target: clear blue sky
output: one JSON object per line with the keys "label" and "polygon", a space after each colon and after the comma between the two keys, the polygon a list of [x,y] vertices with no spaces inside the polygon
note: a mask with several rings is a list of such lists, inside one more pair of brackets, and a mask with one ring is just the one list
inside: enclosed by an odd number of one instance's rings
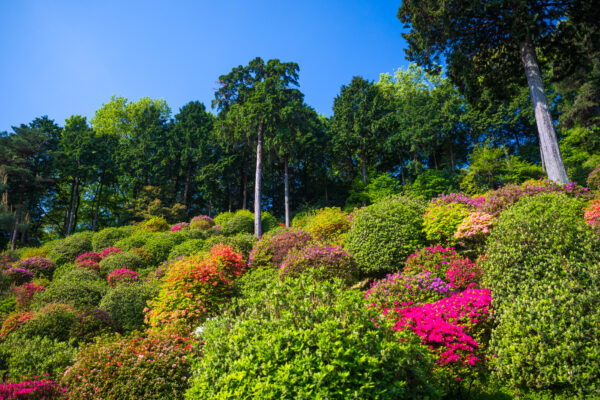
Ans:
{"label": "clear blue sky", "polygon": [[28,0],[0,0],[0,131],[9,130],[11,126],[29,122],[36,117],[46,114],[62,126],[66,117],[77,113],[91,118],[96,110],[114,94],[133,100],[146,96],[165,99],[174,113],[189,100],[200,100],[210,107],[218,76],[227,73],[235,66],[246,63],[257,56],[297,62],[300,67],[300,84],[307,103],[326,115],[330,115],[333,99],[339,92],[341,85],[349,83],[356,74],[375,81],[381,74],[406,66],[402,25],[396,16],[400,1],[374,0],[271,1],[259,0],[184,1]]}

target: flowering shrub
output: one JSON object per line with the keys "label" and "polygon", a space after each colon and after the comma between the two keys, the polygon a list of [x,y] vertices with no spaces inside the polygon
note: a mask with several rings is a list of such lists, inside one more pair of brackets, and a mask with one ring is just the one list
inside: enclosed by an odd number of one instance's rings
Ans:
{"label": "flowering shrub", "polygon": [[144,263],[140,256],[130,251],[122,252],[114,253],[109,256],[101,261],[99,265],[101,275],[105,277],[111,272],[117,269],[125,268],[133,270],[139,270],[144,267]]}
{"label": "flowering shrub", "polygon": [[369,306],[376,307],[382,310],[386,308],[393,308],[401,305],[405,305],[409,302],[413,304],[428,303],[436,301],[454,294],[452,287],[441,279],[434,276],[428,271],[413,275],[407,275],[402,273],[388,274],[386,278],[373,282],[370,287],[366,292],[364,297],[368,302]]}
{"label": "flowering shrub", "polygon": [[71,398],[80,399],[129,399],[134,400],[183,399],[185,391],[188,386],[188,378],[191,374],[190,367],[195,355],[196,342],[191,339],[171,333],[156,333],[146,337],[135,334],[130,337],[115,336],[107,337],[83,347],[78,355],[74,364],[65,374],[63,381],[69,389]]}
{"label": "flowering shrub", "polygon": [[67,399],[67,389],[59,384],[59,383],[49,379],[27,379],[19,383],[5,382],[0,382],[0,399],[7,400],[52,400]]}
{"label": "flowering shrub", "polygon": [[233,236],[214,235],[207,238],[204,244],[203,251],[210,251],[211,248],[217,245],[222,244],[232,247],[235,251],[241,253],[246,260],[251,251],[253,246],[257,239],[253,234],[249,233],[240,233]]}
{"label": "flowering shrub", "polygon": [[109,286],[113,288],[120,284],[125,283],[130,283],[139,281],[139,274],[136,272],[125,268],[121,268],[113,271],[108,275],[107,280]]}
{"label": "flowering shrub", "polygon": [[596,167],[592,172],[591,171],[587,178],[586,183],[590,190],[592,190],[596,191],[600,190],[600,167]]}
{"label": "flowering shrub", "polygon": [[181,222],[176,224],[175,224],[171,227],[170,232],[178,232],[184,230],[189,229],[190,226],[191,225],[185,222]]}
{"label": "flowering shrub", "polygon": [[16,267],[27,270],[33,273],[37,277],[45,277],[50,278],[55,268],[55,263],[51,260],[47,258],[39,256],[35,256],[18,261],[14,266]]}
{"label": "flowering shrub", "polygon": [[193,229],[208,230],[215,225],[215,223],[214,219],[208,216],[204,215],[198,215],[200,216],[196,216],[191,219],[189,225],[190,229]]}
{"label": "flowering shrub", "polygon": [[313,218],[312,218],[308,227],[308,231],[317,241],[333,245],[342,245],[344,242],[344,237],[350,228],[350,221],[347,214],[336,207],[331,208],[324,208],[317,211]]}
{"label": "flowering shrub", "polygon": [[600,229],[600,198],[596,198],[595,200],[591,201],[585,210],[584,217],[586,222],[591,226],[597,229]]}
{"label": "flowering shrub", "polygon": [[8,316],[4,321],[0,330],[0,338],[5,336],[14,331],[18,328],[23,325],[35,315],[30,312],[24,312],[22,313],[14,313]]}
{"label": "flowering shrub", "polygon": [[17,310],[22,311],[29,310],[34,294],[38,292],[46,290],[46,287],[29,282],[15,288],[16,298]]}
{"label": "flowering shrub", "polygon": [[33,272],[26,269],[13,266],[8,269],[5,274],[14,284],[19,285],[28,282],[32,280],[34,276]]}
{"label": "flowering shrub", "polygon": [[158,290],[156,286],[151,284],[132,283],[125,285],[119,285],[115,288],[109,291],[103,298],[99,306],[100,309],[106,311],[109,315],[115,326],[120,332],[129,332],[135,330],[145,331],[144,318],[144,310],[147,306],[147,302],[152,299],[157,295]]}
{"label": "flowering shrub", "polygon": [[119,248],[115,247],[109,247],[104,249],[103,249],[100,254],[101,259],[104,259],[112,255],[119,253],[121,253],[123,250]]}
{"label": "flowering shrub", "polygon": [[65,342],[69,340],[69,333],[77,315],[77,311],[71,306],[63,304],[49,304],[39,311],[21,327],[18,330],[19,335],[26,338],[43,337],[54,339]]}
{"label": "flowering shrub", "polygon": [[459,258],[452,261],[449,266],[446,272],[446,280],[453,289],[459,291],[479,286],[482,276],[482,272],[479,267],[468,258]]}
{"label": "flowering shrub", "polygon": [[92,246],[94,251],[98,252],[103,249],[110,248],[114,246],[116,242],[129,236],[132,234],[135,228],[131,226],[117,228],[113,227],[105,228],[94,234],[92,241]]}
{"label": "flowering shrub", "polygon": [[77,315],[75,320],[70,329],[69,336],[70,340],[77,344],[92,342],[98,336],[115,331],[116,327],[110,316],[106,311],[99,309],[95,309],[86,311]]}
{"label": "flowering shrub", "polygon": [[278,268],[281,263],[290,250],[297,250],[302,248],[309,244],[312,239],[310,235],[302,230],[295,228],[278,230],[274,235],[269,234],[263,235],[259,241],[255,243],[249,257],[249,268],[266,267]]}
{"label": "flowering shrub", "polygon": [[458,226],[457,230],[453,235],[455,239],[461,239],[473,241],[482,241],[490,232],[495,222],[495,219],[492,215],[481,212],[473,212],[464,219]]}
{"label": "flowering shrub", "polygon": [[394,328],[399,331],[410,330],[422,338],[422,342],[427,345],[439,355],[438,363],[447,368],[458,378],[472,370],[472,367],[482,364],[485,360],[486,339],[489,334],[492,319],[491,298],[489,290],[485,289],[471,289],[433,303],[429,303],[405,307],[396,307],[395,311],[385,310],[386,314],[392,318],[399,318]]}
{"label": "flowering shrub", "polygon": [[482,208],[486,200],[484,196],[477,196],[471,197],[467,196],[462,193],[451,193],[449,194],[442,194],[435,198],[431,200],[432,204],[439,206],[447,205],[452,203],[464,205],[468,207],[472,210],[478,210]]}
{"label": "flowering shrub", "polygon": [[164,217],[158,216],[152,216],[141,223],[140,227],[144,230],[152,232],[159,232],[169,230],[169,225]]}
{"label": "flowering shrub", "polygon": [[320,245],[316,245],[298,250],[293,250],[289,252],[281,264],[279,274],[281,279],[288,277],[297,277],[306,272],[311,272],[311,278],[319,280],[328,280],[334,278],[342,279],[347,284],[351,284],[358,278],[358,267],[353,256],[345,251],[340,247]]}
{"label": "flowering shrub", "polygon": [[465,205],[457,203],[451,203],[443,205],[437,205],[434,203],[430,203],[423,217],[423,230],[428,240],[435,243],[445,244],[455,242],[454,235],[458,227],[469,214],[469,207]]}
{"label": "flowering shrub", "polygon": [[78,264],[81,262],[86,261],[92,261],[96,263],[100,262],[102,258],[101,255],[95,252],[87,252],[80,255],[76,258],[75,263]]}
{"label": "flowering shrub", "polygon": [[200,323],[215,312],[231,292],[233,285],[233,278],[240,275],[245,267],[241,254],[233,252],[229,246],[215,246],[209,254],[198,254],[175,261],[165,273],[158,296],[149,303],[150,309],[146,317],[147,323],[153,327],[161,327],[165,325],[172,325],[178,328],[189,328]]}

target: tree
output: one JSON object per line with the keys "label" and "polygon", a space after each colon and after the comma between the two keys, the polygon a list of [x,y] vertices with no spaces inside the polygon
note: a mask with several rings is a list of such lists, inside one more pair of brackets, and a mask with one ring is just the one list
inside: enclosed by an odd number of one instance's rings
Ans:
{"label": "tree", "polygon": [[508,83],[522,81],[520,68],[524,68],[536,119],[542,156],[549,179],[566,184],[568,180],[549,109],[535,48],[542,45],[555,33],[558,21],[564,18],[574,0],[514,0],[498,2],[493,1],[457,0],[444,1],[432,0],[404,0],[397,17],[411,30],[403,35],[410,45],[407,54],[408,58],[430,69],[436,69],[436,65],[443,56],[447,64],[449,77],[472,101],[485,88],[492,88],[500,96],[506,95],[506,89],[512,87]]}

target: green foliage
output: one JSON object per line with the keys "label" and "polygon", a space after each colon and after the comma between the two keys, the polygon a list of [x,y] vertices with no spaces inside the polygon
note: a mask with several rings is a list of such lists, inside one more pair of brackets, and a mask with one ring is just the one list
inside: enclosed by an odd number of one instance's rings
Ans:
{"label": "green foliage", "polygon": [[247,233],[241,233],[234,236],[225,236],[217,235],[209,237],[205,242],[203,250],[208,251],[216,245],[221,244],[227,245],[232,247],[236,252],[241,252],[245,260],[247,260],[254,244],[258,240],[253,234]]}
{"label": "green foliage", "polygon": [[248,259],[248,264],[250,268],[259,268],[264,267],[277,268],[286,256],[290,250],[298,250],[309,244],[312,240],[311,236],[307,233],[297,228],[285,228],[270,232],[262,236],[254,245]]}
{"label": "green foliage", "polygon": [[10,380],[19,382],[25,377],[38,377],[48,373],[50,379],[60,378],[67,367],[71,365],[77,353],[77,349],[73,348],[67,343],[47,338],[38,337],[32,338],[26,338],[13,334],[0,344],[0,371],[6,373],[5,377]]}
{"label": "green foliage", "polygon": [[[244,286],[246,290],[221,317],[206,322],[201,329],[201,340],[205,341],[202,358],[195,363],[192,384],[186,395],[186,399],[211,398],[231,399],[252,398],[268,399],[297,398],[319,398],[336,399],[359,398],[381,399],[388,398],[439,398],[438,381],[433,371],[433,360],[427,349],[418,344],[413,335],[401,341],[385,327],[376,327],[371,318],[375,316],[361,304],[362,293],[342,290],[339,282],[316,282],[289,279],[284,282],[270,281],[265,290],[254,290],[256,286]],[[264,276],[262,269],[249,273]]]}
{"label": "green foliage", "polygon": [[247,210],[238,210],[221,225],[223,234],[227,236],[231,236],[240,233],[254,233],[254,214]]}
{"label": "green foliage", "polygon": [[587,178],[586,182],[588,187],[592,190],[596,191],[600,191],[600,167],[599,167],[590,172],[590,173]]}
{"label": "green foliage", "polygon": [[266,211],[262,211],[261,214],[261,220],[262,232],[265,233],[270,231],[278,227],[279,226],[279,222],[276,217],[275,217],[270,213]]}
{"label": "green foliage", "polygon": [[182,234],[165,232],[165,233],[156,234],[149,238],[143,247],[146,251],[150,252],[152,265],[157,265],[168,258],[169,253],[174,246],[182,242],[186,239]]}
{"label": "green foliage", "polygon": [[138,271],[146,265],[140,256],[132,251],[125,251],[118,253],[114,253],[100,262],[100,271],[101,275],[105,277],[116,269],[126,268],[131,270]]}
{"label": "green foliage", "polygon": [[446,194],[451,192],[456,186],[456,176],[445,170],[428,169],[417,176],[413,183],[408,188],[408,193],[416,197],[421,197],[429,200],[441,194]]}
{"label": "green foliage", "polygon": [[107,312],[110,316],[112,320],[121,331],[129,332],[135,330],[143,331],[144,327],[144,310],[147,306],[147,302],[157,295],[158,290],[155,286],[148,284],[135,283],[127,285],[118,285],[116,288],[109,290],[100,303],[99,308]]}
{"label": "green foliage", "polygon": [[316,215],[317,209],[309,209],[307,210],[301,211],[295,214],[291,222],[291,227],[298,228],[303,230],[307,230],[313,217]]}
{"label": "green foliage", "polygon": [[109,314],[100,309],[94,309],[78,314],[76,319],[71,328],[69,334],[71,343],[78,345],[85,343],[89,343],[94,341],[96,337],[117,331],[116,327]]}
{"label": "green foliage", "polygon": [[359,211],[354,215],[351,228],[348,233],[346,241],[346,249],[355,256],[363,272],[370,275],[380,275],[401,268],[405,260],[414,249],[424,245],[425,237],[422,230],[423,224],[422,215],[425,210],[425,203],[420,200],[406,196],[399,196],[367,207]]}
{"label": "green foliage", "polygon": [[76,310],[72,307],[64,304],[49,304],[40,310],[29,320],[16,331],[18,335],[26,338],[43,337],[64,342],[68,341],[71,328],[75,321],[77,316]]}
{"label": "green foliage", "polygon": [[232,218],[235,214],[232,212],[223,212],[215,217],[214,220],[215,224],[218,225],[222,226],[223,225]]}
{"label": "green foliage", "polygon": [[86,231],[69,236],[53,244],[53,245],[48,257],[55,261],[58,266],[68,263],[73,262],[77,257],[79,255],[92,250],[92,243],[91,239],[93,235],[91,231]]}
{"label": "green foliage", "polygon": [[140,229],[152,232],[160,232],[168,230],[170,226],[164,217],[160,216],[156,216],[152,215],[140,224]]}
{"label": "green foliage", "polygon": [[346,234],[350,228],[350,223],[349,216],[339,208],[335,207],[330,208],[324,208],[316,211],[307,228],[310,235],[317,241],[334,245],[341,245],[344,243]]}
{"label": "green foliage", "polygon": [[175,246],[171,249],[168,258],[169,260],[184,256],[188,256],[203,250],[205,244],[205,240],[201,239],[189,239]]}
{"label": "green foliage", "polygon": [[75,269],[63,275],[60,279],[55,279],[49,287],[45,291],[36,293],[33,302],[32,307],[37,310],[41,309],[46,305],[52,303],[57,303],[70,305],[81,310],[96,308],[107,289],[107,284],[101,280],[95,272],[85,269]]}
{"label": "green foliage", "polygon": [[393,177],[388,173],[384,173],[378,175],[372,179],[365,185],[361,179],[357,178],[353,181],[351,190],[345,204],[345,209],[350,210],[354,207],[360,206],[364,204],[371,204],[391,196],[399,194],[400,189],[398,180]]}
{"label": "green foliage", "polygon": [[339,279],[349,286],[356,282],[359,277],[358,266],[353,256],[344,251],[339,247],[317,245],[289,251],[279,267],[279,275],[280,279],[296,278],[304,274],[308,274],[308,279],[315,280],[324,280]]}
{"label": "green foliage", "polygon": [[423,219],[423,230],[428,240],[433,243],[442,244],[452,244],[456,241],[454,235],[458,228],[465,218],[469,216],[470,212],[470,208],[466,205],[457,203],[441,204],[436,204],[431,202],[425,212]]}
{"label": "green foliage", "polygon": [[563,131],[560,143],[561,154],[563,158],[570,179],[582,185],[584,185],[589,174],[596,168],[600,167],[600,141],[598,137],[600,134],[600,128],[586,129],[582,127],[574,127],[574,128]]}
{"label": "green foliage", "polygon": [[154,236],[152,232],[138,232],[134,234],[117,241],[113,246],[119,248],[125,251],[129,250],[132,248],[142,248],[150,238]]}
{"label": "green foliage", "polygon": [[109,227],[111,228],[106,228],[94,234],[92,239],[92,243],[93,251],[98,252],[106,248],[112,247],[120,240],[125,238],[129,236],[133,233],[131,229],[127,229],[130,227],[125,227],[119,228]]}

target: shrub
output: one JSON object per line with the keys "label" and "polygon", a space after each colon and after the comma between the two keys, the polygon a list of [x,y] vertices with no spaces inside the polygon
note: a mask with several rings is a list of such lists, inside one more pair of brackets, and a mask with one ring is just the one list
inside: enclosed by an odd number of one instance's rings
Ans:
{"label": "shrub", "polygon": [[49,304],[34,314],[33,317],[20,327],[18,328],[17,333],[21,336],[26,338],[43,337],[60,341],[69,341],[69,332],[75,320],[77,313],[73,307],[63,304]]}
{"label": "shrub", "polygon": [[129,252],[138,256],[142,262],[142,267],[150,267],[154,265],[153,259],[154,259],[152,254],[147,250],[143,248],[130,248]]}
{"label": "shrub", "polygon": [[597,198],[590,202],[585,210],[584,217],[587,224],[598,230],[600,229],[600,198]]}
{"label": "shrub", "polygon": [[223,235],[230,236],[235,235],[239,233],[245,233],[252,234],[254,231],[254,214],[247,210],[238,210],[231,217],[221,224],[222,230]]}
{"label": "shrub", "polygon": [[441,206],[451,204],[460,204],[466,206],[471,210],[480,210],[484,205],[486,200],[484,196],[476,196],[470,197],[461,193],[452,193],[448,194],[442,194],[437,197],[432,199],[430,203],[434,205]]}
{"label": "shrub", "polygon": [[384,202],[374,204],[356,212],[352,222],[352,226],[347,236],[346,247],[349,252],[354,254],[364,273],[377,276],[401,268],[405,260],[412,250],[421,246],[425,239],[422,230],[422,215],[425,209],[425,205],[422,201],[408,197],[399,196]]}
{"label": "shrub", "polygon": [[291,226],[298,229],[307,230],[312,220],[316,213],[316,210],[312,209],[302,211],[295,214],[291,222]]}
{"label": "shrub", "polygon": [[136,334],[130,337],[113,336],[105,338],[82,348],[74,364],[64,376],[63,381],[69,388],[71,398],[82,399],[128,399],[132,400],[169,399],[182,399],[188,384],[188,378],[190,374],[190,366],[194,359],[196,343],[190,339],[167,333],[143,337]]}
{"label": "shrub", "polygon": [[70,340],[71,342],[76,344],[87,343],[94,341],[96,337],[102,335],[116,331],[116,327],[110,316],[106,311],[99,309],[95,309],[86,311],[77,315],[75,320],[71,327],[69,334]]}
{"label": "shrub", "polygon": [[160,232],[164,231],[169,230],[169,225],[165,218],[161,216],[151,216],[139,225],[142,230],[153,232]]}
{"label": "shrub", "polygon": [[414,275],[409,275],[401,273],[388,274],[386,278],[373,282],[370,287],[366,292],[364,297],[368,301],[368,305],[383,310],[387,308],[392,309],[401,305],[428,303],[434,302],[454,294],[453,288],[441,279],[427,271]]}
{"label": "shrub", "polygon": [[36,257],[40,257],[47,258],[48,255],[50,251],[50,249],[46,247],[27,247],[25,248],[21,248],[18,250],[20,258],[23,259],[31,258]]}
{"label": "shrub", "polygon": [[35,293],[46,290],[46,287],[42,286],[29,282],[15,288],[15,295],[17,310],[22,311],[28,311],[29,309]]}
{"label": "shrub", "polygon": [[261,222],[262,232],[265,233],[273,230],[280,226],[279,222],[276,217],[275,217],[270,213],[266,211],[262,211],[261,214]]}
{"label": "shrub", "polygon": [[325,208],[318,210],[310,222],[307,229],[310,234],[317,241],[334,245],[342,245],[344,242],[344,237],[350,228],[350,221],[347,214],[338,208],[334,207],[335,208]]}
{"label": "shrub", "polygon": [[148,301],[155,297],[158,291],[153,285],[138,283],[133,283],[129,285],[120,285],[108,292],[101,302],[99,308],[107,312],[117,328],[126,332],[144,329],[144,310],[147,306]]}
{"label": "shrub", "polygon": [[101,255],[95,252],[87,252],[80,255],[76,258],[75,263],[78,264],[85,261],[91,261],[96,263],[100,262],[102,258]]}
{"label": "shrub", "polygon": [[16,285],[21,285],[32,280],[34,276],[33,272],[29,271],[29,270],[17,267],[11,267],[3,273],[8,279],[11,282]]}
{"label": "shrub", "polygon": [[128,251],[127,252],[115,253],[104,259],[99,263],[100,269],[100,274],[103,276],[108,276],[109,273],[117,269],[125,268],[133,270],[139,270],[144,267],[144,263],[140,257],[140,256],[132,252]]}
{"label": "shrub", "polygon": [[290,250],[298,250],[308,245],[312,240],[311,236],[307,233],[297,228],[290,228],[279,230],[274,234],[267,234],[262,236],[255,244],[249,256],[249,268],[269,267],[278,268],[281,263]]}
{"label": "shrub", "polygon": [[67,397],[67,389],[62,387],[59,383],[48,379],[27,379],[23,381],[14,383],[10,382],[4,382],[0,383],[0,398],[8,400],[56,399],[57,400],[62,399]]}
{"label": "shrub", "polygon": [[115,270],[108,275],[107,280],[108,285],[113,288],[120,284],[127,283],[131,283],[139,281],[139,275],[137,272],[124,268]]}
{"label": "shrub", "polygon": [[586,183],[590,190],[596,191],[600,191],[600,167],[596,167],[592,172],[591,171],[587,178]]}
{"label": "shrub", "polygon": [[164,325],[172,325],[178,328],[190,327],[203,321],[208,317],[214,314],[232,290],[234,277],[241,275],[245,266],[243,262],[241,254],[234,253],[230,247],[222,246],[215,246],[209,254],[197,254],[174,262],[164,275],[158,297],[150,302],[151,309],[147,315],[147,321],[151,327],[160,327]]}
{"label": "shrub", "polygon": [[76,258],[79,255],[92,250],[92,245],[91,238],[94,233],[87,231],[89,232],[83,232],[71,235],[57,242],[53,245],[49,254],[49,258],[53,259],[56,263],[59,266],[64,264],[73,262]]}
{"label": "shrub", "polygon": [[290,277],[298,277],[305,272],[311,272],[311,278],[319,280],[329,280],[334,278],[338,278],[342,280],[349,286],[356,281],[358,277],[358,267],[353,256],[346,252],[341,248],[322,245],[316,245],[299,250],[293,250],[289,252],[280,267],[280,278],[283,279]]}
{"label": "shrub", "polygon": [[0,330],[0,338],[6,337],[9,334],[17,329],[24,324],[34,316],[34,314],[30,312],[23,312],[21,313],[13,313],[8,316],[4,321]]}
{"label": "shrub", "polygon": [[218,215],[214,218],[215,225],[219,225],[221,226],[234,216],[234,213],[232,212],[225,212]]}
{"label": "shrub", "polygon": [[71,365],[76,354],[77,350],[65,342],[61,342],[47,338],[37,337],[29,339],[12,334],[4,342],[0,344],[0,364],[3,370],[7,373],[6,377],[10,380],[16,381],[25,378],[34,378],[38,376],[46,376],[53,379],[61,376],[67,367]]}
{"label": "shrub", "polygon": [[[387,328],[378,328],[371,319],[375,316],[362,306],[357,292],[343,290],[339,282],[315,282],[291,279],[283,282],[271,281],[267,290],[248,291],[221,316],[206,322],[200,331],[200,339],[204,341],[203,355],[194,365],[194,375],[191,386],[186,395],[186,399],[222,398],[243,399],[320,398],[324,399],[373,398],[440,398],[440,393],[436,387],[438,382],[433,370],[433,361],[427,349],[416,343],[414,335],[406,335],[406,341],[397,341]],[[263,275],[264,268],[249,273]]]}
{"label": "shrub", "polygon": [[191,227],[190,226],[188,223],[184,222],[181,222],[176,224],[175,224],[171,227],[170,232],[178,232],[183,230],[187,230]]}
{"label": "shrub", "polygon": [[150,253],[151,257],[151,265],[157,265],[168,258],[169,253],[174,246],[180,243],[185,239],[182,235],[168,234],[162,234],[156,235],[150,238],[146,243],[143,248]]}
{"label": "shrub", "polygon": [[212,236],[208,238],[205,242],[203,250],[208,251],[214,246],[219,244],[223,244],[232,247],[235,251],[239,252],[247,259],[257,239],[253,234],[241,233],[234,236]]}
{"label": "shrub", "polygon": [[0,321],[2,321],[3,322],[7,315],[11,313],[16,310],[16,301],[15,297],[9,296],[10,297],[5,297],[0,299]]}
{"label": "shrub", "polygon": [[179,257],[188,256],[198,252],[202,251],[205,244],[205,240],[201,239],[189,239],[177,245],[172,248],[169,254],[168,259],[174,259]]}
{"label": "shrub", "polygon": [[455,239],[480,242],[484,240],[490,232],[495,222],[495,219],[492,215],[481,212],[473,212],[468,216],[458,225],[457,230],[454,235]]}
{"label": "shrub", "polygon": [[215,221],[210,217],[205,215],[200,215],[192,218],[189,225],[190,229],[193,229],[208,230],[215,225]]}
{"label": "shrub", "polygon": [[129,236],[118,241],[113,246],[119,248],[124,251],[128,251],[132,248],[140,248],[144,246],[148,240],[150,238],[154,236],[152,232],[141,231],[143,232],[138,232],[133,235]]}
{"label": "shrub", "polygon": [[110,228],[105,228],[94,234],[92,241],[92,246],[94,252],[99,252],[104,249],[109,248],[114,246],[118,241],[130,236],[133,232],[134,227],[120,227],[122,228],[108,227]]}
{"label": "shrub", "polygon": [[32,304],[33,308],[38,310],[51,303],[55,303],[66,304],[82,310],[96,308],[107,289],[106,284],[100,280],[94,272],[88,270],[81,269],[71,271],[59,279],[54,281],[45,291],[36,293]]}
{"label": "shrub", "polygon": [[122,249],[115,247],[109,247],[104,249],[103,249],[100,254],[101,259],[107,258],[108,257],[117,253],[121,253],[122,251]]}
{"label": "shrub", "polygon": [[430,242],[442,244],[451,243],[455,242],[454,235],[462,221],[469,216],[469,208],[464,205],[456,203],[452,203],[445,205],[437,205],[430,203],[423,217],[423,229],[427,238]]}
{"label": "shrub", "polygon": [[50,278],[55,268],[55,263],[51,260],[47,258],[38,256],[27,258],[20,261],[15,264],[15,267],[28,270],[33,273],[35,277],[43,277]]}

